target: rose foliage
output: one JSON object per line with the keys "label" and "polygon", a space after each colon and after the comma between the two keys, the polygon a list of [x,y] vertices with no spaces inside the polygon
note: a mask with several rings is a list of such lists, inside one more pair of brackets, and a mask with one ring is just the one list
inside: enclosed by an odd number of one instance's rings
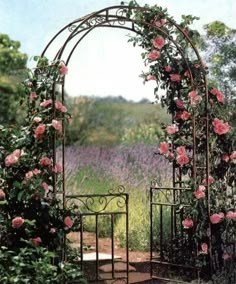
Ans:
{"label": "rose foliage", "polygon": [[[236,178],[235,174],[236,168],[236,147],[234,141],[234,129],[230,124],[231,114],[229,104],[226,104],[224,94],[213,86],[207,84],[206,77],[208,70],[193,46],[199,41],[199,33],[189,27],[196,18],[191,16],[182,16],[182,21],[178,26],[168,14],[166,10],[156,6],[151,7],[145,4],[144,9],[133,9],[134,6],[139,7],[136,1],[131,1],[126,13],[136,24],[137,35],[131,37],[130,41],[144,49],[142,54],[147,70],[142,76],[145,82],[151,80],[156,82],[155,95],[167,109],[172,116],[172,123],[166,126],[159,148],[159,153],[167,158],[173,165],[176,176],[176,180],[173,186],[178,186],[177,182],[181,180],[181,186],[185,188],[179,197],[179,205],[175,210],[181,215],[180,234],[176,237],[189,242],[190,257],[186,260],[185,254],[187,250],[186,241],[184,247],[180,246],[181,240],[176,251],[176,261],[190,264],[209,274],[231,267],[235,257],[235,251],[232,246],[235,242],[236,228],[235,224],[236,220],[235,200],[236,194],[235,187]],[[207,171],[207,164],[209,160],[209,171]],[[164,257],[168,261],[168,252]]]}
{"label": "rose foliage", "polygon": [[57,98],[53,98],[53,84],[63,80],[68,68],[61,62],[55,62],[50,66],[45,58],[40,58],[37,69],[30,73],[28,78],[25,82],[25,92],[28,102],[28,115],[25,125],[17,133],[11,129],[0,127],[0,174],[1,178],[0,185],[0,262],[0,283],[62,283],[62,279],[65,281],[80,277],[81,275],[77,264],[69,261],[65,263],[62,261],[61,254],[64,244],[64,236],[80,222],[73,218],[71,208],[64,209],[57,194],[61,187],[61,179],[62,165],[55,160],[53,148],[54,140],[60,142],[63,136],[63,125],[70,116],[64,104]]}

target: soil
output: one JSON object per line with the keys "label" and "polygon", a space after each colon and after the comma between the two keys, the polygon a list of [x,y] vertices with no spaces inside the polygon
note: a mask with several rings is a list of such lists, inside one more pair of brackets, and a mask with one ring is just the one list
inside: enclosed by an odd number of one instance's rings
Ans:
{"label": "soil", "polygon": [[[134,251],[129,251],[129,262],[131,266],[135,267],[136,272],[130,272],[129,283],[154,283],[158,284],[162,282],[155,280],[151,280],[150,273],[150,252]],[[88,232],[83,232],[84,253],[94,252],[96,247],[96,238],[94,233]],[[99,252],[104,253],[111,254],[111,238],[98,238],[98,244]],[[120,261],[126,261],[126,249],[121,247],[118,241],[115,241],[114,247],[116,247],[114,251],[115,255],[120,257]],[[73,241],[72,247],[80,247],[80,238],[79,233],[70,233],[68,237]],[[104,283],[110,283],[105,281]]]}

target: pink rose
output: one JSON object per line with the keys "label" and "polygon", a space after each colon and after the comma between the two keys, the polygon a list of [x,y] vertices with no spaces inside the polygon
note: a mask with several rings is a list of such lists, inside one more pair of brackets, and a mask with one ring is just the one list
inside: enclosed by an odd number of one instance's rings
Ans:
{"label": "pink rose", "polygon": [[224,216],[224,215],[221,211],[220,213],[216,213],[210,216],[210,220],[212,224],[216,224],[220,222]]}
{"label": "pink rose", "polygon": [[185,146],[180,146],[176,148],[176,152],[180,155],[187,155],[187,154]]}
{"label": "pink rose", "polygon": [[189,112],[185,111],[183,111],[180,117],[181,117],[182,120],[188,120],[190,118],[191,114]]}
{"label": "pink rose", "polygon": [[23,153],[23,151],[19,149],[15,149],[17,150],[14,150],[12,154],[17,157],[19,158]]}
{"label": "pink rose", "polygon": [[49,189],[49,187],[47,183],[45,182],[44,182],[41,184],[45,191],[47,192]]}
{"label": "pink rose", "polygon": [[33,174],[36,175],[41,173],[41,170],[40,170],[36,168],[33,170]]}
{"label": "pink rose", "polygon": [[40,106],[45,107],[46,107],[51,104],[52,104],[52,99],[47,99],[49,100],[44,100],[41,104],[40,102]]}
{"label": "pink rose", "polygon": [[37,138],[42,138],[44,133],[46,129],[46,125],[44,124],[39,124],[37,128],[34,130],[35,136]]}
{"label": "pink rose", "polygon": [[224,121],[217,118],[214,118],[213,122],[212,123],[214,128],[214,132],[219,135],[221,135],[225,134],[230,130],[230,126],[229,126],[228,122],[224,122]]}
{"label": "pink rose", "polygon": [[148,74],[150,75],[147,75],[146,79],[149,81],[150,80],[156,80],[157,79],[155,75]]}
{"label": "pink rose", "polygon": [[158,27],[162,27],[166,22],[166,20],[165,19],[161,19],[159,20],[155,20],[151,21],[151,24],[156,25]]}
{"label": "pink rose", "polygon": [[193,220],[191,218],[187,218],[183,220],[182,223],[183,227],[186,229],[192,228],[193,226]]}
{"label": "pink rose", "polygon": [[52,126],[61,133],[62,133],[62,125],[58,120],[54,119],[52,121]]}
{"label": "pink rose", "polygon": [[162,36],[158,36],[152,40],[152,42],[153,46],[159,49],[160,49],[165,45],[165,41],[163,37]]}
{"label": "pink rose", "polygon": [[180,82],[181,80],[181,76],[178,74],[170,74],[170,80],[176,82]]}
{"label": "pink rose", "polygon": [[202,97],[197,94],[199,93],[195,90],[194,90],[190,92],[189,92],[188,96],[190,97],[190,102],[193,107],[194,107],[199,104],[202,100]]}
{"label": "pink rose", "polygon": [[37,123],[41,122],[42,120],[42,118],[40,117],[34,117],[33,121]]}
{"label": "pink rose", "polygon": [[168,65],[164,67],[166,72],[171,72],[172,68],[172,67]]}
{"label": "pink rose", "polygon": [[184,74],[185,77],[190,77],[190,73],[191,74],[189,70],[186,70]]}
{"label": "pink rose", "polygon": [[230,159],[232,160],[236,159],[236,151],[233,151],[230,155]]}
{"label": "pink rose", "polygon": [[50,158],[46,157],[42,157],[39,162],[40,165],[44,166],[51,165],[52,162]]}
{"label": "pink rose", "polygon": [[189,163],[189,157],[186,155],[178,155],[176,158],[176,160],[179,165],[183,165]]}
{"label": "pink rose", "polygon": [[183,28],[182,31],[184,34],[188,35],[189,34],[189,30],[187,28]]}
{"label": "pink rose", "polygon": [[[210,175],[208,177],[208,184],[210,185],[214,182],[214,178]],[[206,178],[205,176],[202,183],[206,186],[207,184]]]}
{"label": "pink rose", "polygon": [[0,200],[5,199],[5,193],[1,188],[0,191]]}
{"label": "pink rose", "polygon": [[26,173],[25,176],[26,179],[31,179],[29,178],[33,177],[33,173],[34,172],[30,171]]}
{"label": "pink rose", "polygon": [[60,164],[56,164],[53,168],[52,166],[52,171],[56,173],[58,173],[62,171],[62,166]]}
{"label": "pink rose", "polygon": [[24,223],[24,219],[21,217],[15,217],[12,221],[12,227],[16,229],[20,228],[23,224]]}
{"label": "pink rose", "polygon": [[220,92],[217,88],[214,88],[210,90],[210,93],[216,96],[217,100],[222,103],[223,103],[225,98],[224,94]]}
{"label": "pink rose", "polygon": [[231,258],[230,254],[226,253],[224,253],[222,257],[225,261],[226,260],[230,258]]}
{"label": "pink rose", "polygon": [[169,150],[169,146],[170,147],[168,142],[161,142],[160,145],[159,150],[160,154],[167,154]]}
{"label": "pink rose", "polygon": [[73,220],[68,216],[64,218],[64,223],[66,227],[71,228],[73,225]]}
{"label": "pink rose", "polygon": [[[222,156],[222,160],[226,162],[228,162],[230,158],[231,157],[227,154],[225,154]],[[235,152],[236,152],[236,151],[235,150]]]}
{"label": "pink rose", "polygon": [[148,59],[153,60],[155,60],[160,57],[160,52],[156,50],[152,50],[148,55]]}
{"label": "pink rose", "polygon": [[168,133],[169,134],[173,134],[179,131],[179,127],[175,124],[173,124],[166,127],[167,134]]}
{"label": "pink rose", "polygon": [[195,65],[194,63],[194,67],[197,69],[200,68],[200,64],[196,63]]}
{"label": "pink rose", "polygon": [[6,156],[5,160],[5,164],[7,167],[12,165],[18,162],[19,158],[15,155],[13,154],[9,154],[11,155]]}
{"label": "pink rose", "polygon": [[176,99],[175,102],[176,106],[180,109],[183,109],[185,106],[183,100],[179,99]]}
{"label": "pink rose", "polygon": [[37,238],[31,238],[30,240],[34,245],[39,246],[40,245],[42,241],[40,237],[35,237]]}
{"label": "pink rose", "polygon": [[174,157],[174,153],[170,152],[169,152],[167,157],[169,160],[173,160],[175,156]]}
{"label": "pink rose", "polygon": [[36,92],[31,92],[30,95],[30,99],[31,101],[35,99],[36,97],[37,99],[37,95]]}
{"label": "pink rose", "polygon": [[226,215],[226,218],[231,219],[235,219],[236,217],[236,212],[230,211],[228,211]]}
{"label": "pink rose", "polygon": [[60,64],[60,72],[62,76],[66,75],[68,72],[68,68],[62,61]]}
{"label": "pink rose", "polygon": [[208,252],[208,245],[206,243],[202,243],[201,246],[202,253],[207,254]]}
{"label": "pink rose", "polygon": [[52,234],[53,234],[57,231],[56,230],[55,228],[51,228],[49,232]]}
{"label": "pink rose", "polygon": [[205,192],[204,192],[205,190],[205,186],[200,185],[197,190],[193,193],[197,200],[198,199],[206,197],[205,196]]}

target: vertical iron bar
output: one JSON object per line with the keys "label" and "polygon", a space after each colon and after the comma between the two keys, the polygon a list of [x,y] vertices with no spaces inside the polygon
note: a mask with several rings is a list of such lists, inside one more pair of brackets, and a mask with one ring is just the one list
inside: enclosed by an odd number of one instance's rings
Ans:
{"label": "vertical iron bar", "polygon": [[98,280],[99,276],[99,255],[98,240],[98,215],[95,215],[95,221],[96,225],[95,226],[96,242],[96,280]]}
{"label": "vertical iron bar", "polygon": [[162,260],[164,255],[163,254],[163,206],[161,203],[160,208],[160,252],[161,260]]}
{"label": "vertical iron bar", "polygon": [[[55,97],[56,95],[55,94],[56,90],[55,85],[56,84],[54,81],[52,88],[52,100],[53,114],[53,118],[51,119],[54,119],[56,114],[55,105],[55,101],[56,97]],[[54,129],[53,136],[53,167],[55,167],[56,163],[56,132]],[[53,193],[55,196],[57,192],[56,187],[56,174],[54,170],[53,175]]]}
{"label": "vertical iron bar", "polygon": [[152,264],[153,256],[153,203],[152,205],[153,201],[153,189],[151,186],[150,191],[150,275],[152,279],[153,275],[153,262]]}
{"label": "vertical iron bar", "polygon": [[129,284],[129,195],[130,194],[126,193],[126,261],[127,259],[126,267],[127,279],[127,283]]}
{"label": "vertical iron bar", "polygon": [[80,231],[80,268],[82,273],[83,269],[83,215],[81,215],[80,218],[81,222],[80,220],[81,224],[79,225],[81,226]]}
{"label": "vertical iron bar", "polygon": [[115,277],[114,272],[114,213],[112,213],[111,216],[111,243],[112,259],[112,278],[114,278]]}

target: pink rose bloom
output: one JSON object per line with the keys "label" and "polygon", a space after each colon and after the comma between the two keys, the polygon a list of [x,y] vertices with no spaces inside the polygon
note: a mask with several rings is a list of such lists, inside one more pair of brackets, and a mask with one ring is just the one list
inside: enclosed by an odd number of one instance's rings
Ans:
{"label": "pink rose bloom", "polygon": [[169,152],[167,157],[169,160],[173,160],[175,156],[174,157],[174,153],[170,152]]}
{"label": "pink rose bloom", "polygon": [[31,238],[30,240],[34,245],[39,246],[40,245],[42,241],[40,237],[35,237],[37,238]]}
{"label": "pink rose bloom", "polygon": [[228,211],[226,215],[226,218],[231,219],[235,219],[236,217],[236,212],[230,211]]}
{"label": "pink rose bloom", "polygon": [[231,160],[236,159],[236,151],[234,151],[230,154],[230,158]]}
{"label": "pink rose bloom", "polygon": [[[208,177],[208,184],[210,185],[214,182],[214,178],[210,175]],[[204,179],[202,183],[206,186],[207,184],[206,177],[204,177]]]}
{"label": "pink rose bloom", "polygon": [[156,25],[158,27],[162,27],[166,22],[166,20],[165,19],[161,19],[159,20],[153,21],[155,20],[151,21],[151,24]]}
{"label": "pink rose bloom", "polygon": [[188,29],[187,28],[183,28],[182,31],[184,34],[188,35],[189,33]]}
{"label": "pink rose bloom", "polygon": [[169,150],[169,146],[170,147],[168,142],[161,142],[160,145],[159,150],[160,154],[167,154]]}
{"label": "pink rose bloom", "polygon": [[153,46],[159,49],[160,49],[165,45],[165,41],[163,37],[162,36],[158,36],[152,40],[152,42]]}
{"label": "pink rose bloom", "polygon": [[69,228],[71,228],[73,225],[73,220],[68,216],[64,218],[64,224]]}
{"label": "pink rose bloom", "polygon": [[46,107],[51,104],[52,104],[52,99],[47,99],[49,100],[44,100],[41,104],[40,102],[40,106],[45,107]]}
{"label": "pink rose bloom", "polygon": [[186,155],[178,155],[176,158],[176,160],[179,165],[183,165],[189,163],[189,157]]}
{"label": "pink rose bloom", "polygon": [[226,162],[228,162],[230,158],[231,157],[227,154],[225,154],[222,156],[222,160]]}
{"label": "pink rose bloom", "polygon": [[17,157],[18,157],[18,158],[22,155],[23,151],[19,149],[15,149],[17,150],[14,150],[12,154]]}
{"label": "pink rose bloom", "polygon": [[65,113],[66,111],[67,113],[67,108],[63,105],[61,108],[61,112]]}
{"label": "pink rose bloom", "polygon": [[181,119],[184,120],[188,120],[190,118],[191,114],[189,112],[185,111],[183,111],[181,115]]}
{"label": "pink rose bloom", "polygon": [[25,176],[26,179],[31,179],[29,178],[33,177],[33,171],[30,171],[26,173]]}
{"label": "pink rose bloom", "polygon": [[183,100],[179,99],[176,99],[175,102],[176,106],[180,109],[183,109],[185,106]]}
{"label": "pink rose bloom", "polygon": [[61,110],[61,107],[64,105],[59,101],[55,101],[55,108],[59,110]]}
{"label": "pink rose bloom", "polygon": [[204,193],[205,189],[205,186],[200,185],[197,190],[193,193],[194,195],[197,199],[204,198],[205,196],[205,191]]}
{"label": "pink rose bloom", "polygon": [[190,71],[188,70],[186,70],[184,74],[185,77],[190,77]]}
{"label": "pink rose bloom", "polygon": [[194,63],[194,67],[198,69],[199,67],[200,69],[200,64],[196,63],[195,65]]}
{"label": "pink rose bloom", "polygon": [[221,135],[225,134],[230,130],[230,126],[229,126],[228,122],[224,122],[224,121],[217,118],[214,118],[213,122],[212,123],[214,128],[214,132],[219,135]]}
{"label": "pink rose bloom", "polygon": [[210,90],[210,93],[216,96],[217,100],[222,103],[223,103],[225,98],[224,94],[220,92],[217,88],[214,88]]}
{"label": "pink rose bloom", "polygon": [[222,257],[225,261],[226,260],[230,258],[231,258],[230,254],[226,253],[224,253]]}
{"label": "pink rose bloom", "polygon": [[62,62],[60,65],[60,72],[62,76],[66,75],[68,72],[68,67]]}
{"label": "pink rose bloom", "polygon": [[153,60],[155,60],[160,57],[160,52],[156,50],[152,50],[148,55],[148,59]]}
{"label": "pink rose bloom", "polygon": [[51,165],[52,162],[50,158],[46,157],[42,157],[39,162],[40,165],[44,166]]}
{"label": "pink rose bloom", "polygon": [[193,226],[193,220],[191,218],[187,218],[183,220],[182,223],[183,227],[186,229],[192,228]]}
{"label": "pink rose bloom", "polygon": [[36,97],[37,99],[37,95],[36,92],[31,92],[30,95],[30,99],[31,101],[35,99]]}
{"label": "pink rose bloom", "polygon": [[46,125],[44,124],[39,124],[37,128],[34,130],[35,136],[37,138],[42,138],[44,133],[46,129]]}
{"label": "pink rose bloom", "polygon": [[52,166],[52,171],[56,173],[58,173],[62,171],[62,166],[60,164],[56,164],[53,168]]}
{"label": "pink rose bloom", "polygon": [[55,228],[51,228],[49,232],[52,234],[53,234],[57,231],[56,230]]}
{"label": "pink rose bloom", "polygon": [[216,213],[210,216],[210,220],[212,224],[216,224],[220,222],[224,216],[224,214],[220,212],[221,213]]}
{"label": "pink rose bloom", "polygon": [[47,183],[45,182],[44,182],[41,184],[45,191],[47,192],[49,189],[49,187]]}
{"label": "pink rose bloom", "polygon": [[41,122],[42,120],[42,118],[40,117],[34,117],[33,121],[37,123]]}
{"label": "pink rose bloom", "polygon": [[173,134],[179,131],[179,127],[175,124],[173,124],[166,127],[167,134],[168,133],[169,134]]}
{"label": "pink rose bloom", "polygon": [[171,72],[172,68],[172,67],[168,65],[164,67],[166,72]]}
{"label": "pink rose bloom", "polygon": [[188,96],[190,97],[190,101],[191,105],[195,107],[197,105],[202,101],[202,97],[197,94],[199,93],[195,90],[194,90],[190,92],[189,92]]}
{"label": "pink rose bloom", "polygon": [[12,221],[12,227],[16,229],[20,228],[23,224],[24,223],[24,219],[21,217],[15,217]]}
{"label": "pink rose bloom", "polygon": [[180,155],[187,155],[187,154],[185,146],[180,146],[176,148],[176,152]]}
{"label": "pink rose bloom", "polygon": [[208,245],[206,243],[202,243],[201,246],[202,253],[207,254],[208,252]]}
{"label": "pink rose bloom", "polygon": [[151,74],[147,75],[146,79],[149,81],[150,80],[156,80],[157,79],[155,75],[149,75]]}
{"label": "pink rose bloom", "polygon": [[41,170],[40,170],[36,168],[33,170],[33,174],[36,175],[41,173]]}
{"label": "pink rose bloom", "polygon": [[12,165],[18,162],[19,158],[15,155],[11,154],[7,156],[6,156],[5,160],[5,164],[7,167]]}
{"label": "pink rose bloom", "polygon": [[57,120],[53,119],[52,122],[52,126],[61,133],[62,133],[62,126],[61,122],[60,122]]}
{"label": "pink rose bloom", "polygon": [[0,191],[0,200],[5,199],[5,193],[1,188]]}
{"label": "pink rose bloom", "polygon": [[181,80],[181,76],[178,74],[170,74],[170,80],[176,82],[180,82]]}

